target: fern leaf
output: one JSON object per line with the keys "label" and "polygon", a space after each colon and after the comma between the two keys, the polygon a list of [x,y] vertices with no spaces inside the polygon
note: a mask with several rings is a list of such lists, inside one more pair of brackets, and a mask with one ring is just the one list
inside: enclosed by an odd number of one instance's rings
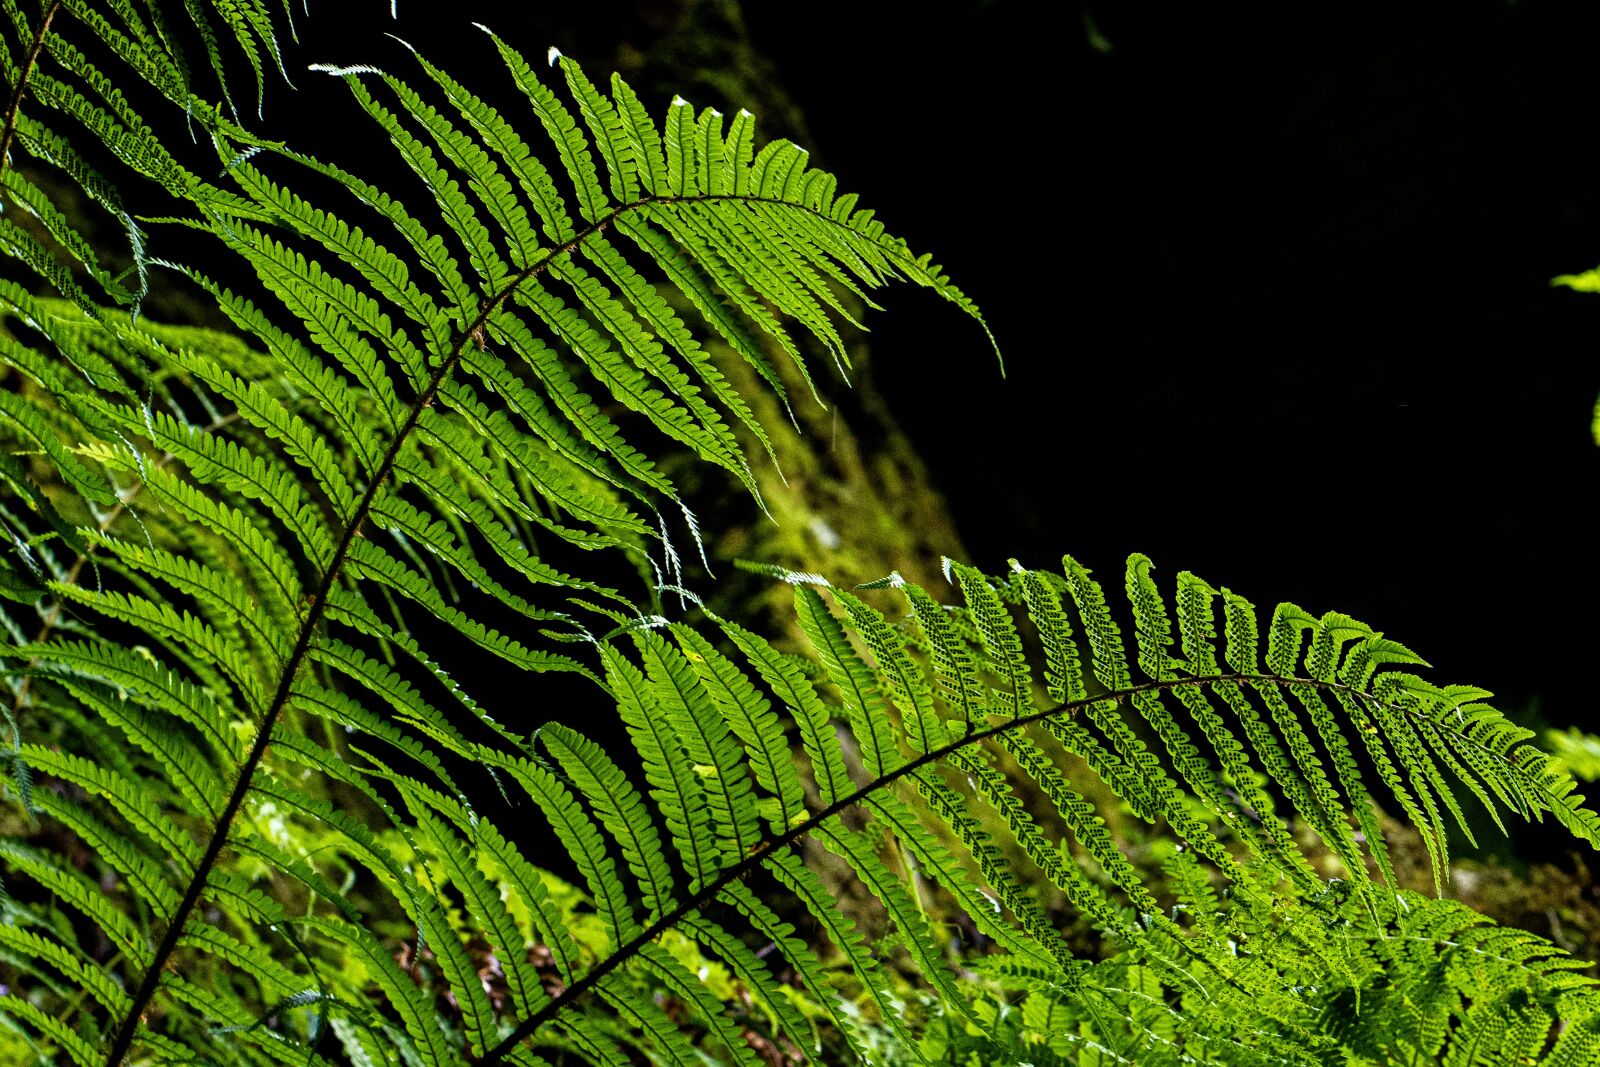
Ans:
{"label": "fern leaf", "polygon": [[[484,288],[491,292],[501,287],[513,272],[501,261],[487,228],[483,224],[458,183],[435,158],[431,150],[406,127],[399,116],[378,104],[365,87],[358,72],[347,72],[342,76],[363,109],[385,130],[404,161],[416,174],[430,193],[449,232],[466,247],[468,261]],[[463,314],[477,305],[478,297],[471,285],[459,278],[459,266],[441,249],[435,254],[440,265],[436,271],[450,287]],[[409,106],[402,109],[412,117],[426,122],[426,116],[416,114]],[[447,125],[429,109],[438,125]],[[444,130],[439,136],[448,138],[449,132]]]}
{"label": "fern leaf", "polygon": [[[791,853],[780,851],[769,857],[769,868],[827,933],[834,946],[848,962],[852,975],[860,982],[863,992],[875,1005],[884,1023],[897,1032],[911,1049],[916,1049],[901,1021],[901,1007],[894,998],[877,962],[865,949],[861,935],[848,918],[840,913],[816,875]],[[919,1051],[915,1061],[926,1064]]]}
{"label": "fern leaf", "polygon": [[[722,1002],[706,988],[698,976],[690,972],[665,950],[656,945],[647,945],[641,950],[640,957],[644,964],[662,983],[664,990],[684,1004],[693,1006],[698,1016],[706,1021],[711,1032],[729,1052],[732,1062],[754,1067],[760,1067],[761,1061],[730,1020],[724,1017]],[[681,1023],[676,1029],[682,1031]]]}
{"label": "fern leaf", "polygon": [[681,742],[669,723],[659,713],[655,691],[637,667],[613,650],[603,645],[600,651],[607,670],[608,689],[617,702],[618,711],[641,758],[652,797],[666,825],[676,851],[688,874],[691,893],[714,876],[718,866],[718,851],[711,839],[710,816],[703,786],[680,754]]}
{"label": "fern leaf", "polygon": [[8,995],[0,998],[0,1015],[24,1020],[45,1036],[66,1054],[72,1062],[84,1067],[91,1067],[98,1062],[96,1047],[90,1041],[67,1025],[64,1021],[49,1014],[32,1003],[19,997]]}
{"label": "fern leaf", "polygon": [[[703,399],[697,387],[667,359],[653,336],[646,332],[628,309],[601,284],[573,262],[552,267],[551,274],[570,285],[587,311],[601,322],[636,367],[665,385],[666,394],[645,385],[643,377],[631,373],[624,377],[609,368],[596,376],[626,403],[635,393],[642,397],[643,411],[665,432],[693,449],[703,458],[730,471],[759,499],[759,491],[750,475],[740,445],[720,417]],[[669,394],[682,400],[682,409],[666,400]],[[616,384],[607,379],[615,374]]]}
{"label": "fern leaf", "polygon": [[[1405,672],[1415,655],[1344,616],[1279,608],[1262,638],[1250,605],[1223,591],[1225,671],[1218,661],[1214,589],[1184,574],[1171,613],[1143,556],[1124,575],[1132,629],[1081,565],[999,581],[953,564],[959,608],[894,579],[914,624],[869,605],[872,594],[795,588],[798,620],[816,664],[715,619],[749,669],[686,626],[615,611],[631,599],[541,558],[534,544],[675,556],[656,513],[679,495],[679,450],[724,469],[760,499],[744,443],[772,438],[717,362],[726,346],[787,406],[778,352],[820,397],[807,362],[818,345],[845,371],[854,303],[895,278],[930,288],[983,322],[969,299],[789,143],[756,146],[753,118],[673,103],[659,127],[621,78],[605,94],[570,60],[558,58],[570,107],[499,37],[493,45],[553,146],[554,173],[501,114],[425,59],[420,90],[372,67],[334,69],[416,178],[413,203],[363,177],[256,137],[198,93],[163,8],[127,0],[58,4],[97,45],[85,50],[0,0],[28,59],[0,45],[15,97],[4,145],[61,171],[129,235],[133,273],[115,276],[44,190],[0,163],[0,182],[64,252],[6,221],[0,243],[66,302],[0,286],[9,327],[0,355],[20,385],[0,392],[0,429],[29,456],[0,460],[0,521],[15,544],[0,586],[46,612],[41,630],[7,604],[5,660],[15,699],[8,783],[50,847],[0,839],[6,877],[26,886],[0,943],[43,988],[0,1009],[44,1056],[189,1062],[543,1062],[521,1040],[603,1064],[760,1061],[721,998],[680,959],[704,945],[772,1015],[775,1031],[821,1055],[807,1014],[816,1007],[864,1060],[1151,1062],[1330,1054],[1312,1018],[1361,1021],[1321,986],[1364,980],[1416,1023],[1393,1048],[1439,1062],[1592,1052],[1593,990],[1548,945],[1487,930],[1371,886],[1351,820],[1391,883],[1376,804],[1392,798],[1425,835],[1440,880],[1449,859],[1446,814],[1467,829],[1457,791],[1600,838],[1575,786],[1473,689],[1440,689]],[[436,623],[520,671],[571,670],[605,686],[643,770],[643,793],[615,758],[566,726],[501,724],[435,657]],[[146,288],[145,226],[207,236],[272,297],[270,311],[180,266],[253,346],[163,332],[92,304],[91,289],[134,305]],[[918,1029],[896,979],[801,851],[805,841],[841,860],[898,935],[910,975],[974,1025],[944,1049]],[[217,89],[231,108],[222,38],[241,48],[260,89],[279,42],[264,0],[184,0]],[[1166,865],[1190,919],[1171,918],[1112,833],[1077,761],[1189,850]],[[916,895],[931,887],[1015,958],[990,970],[1025,982],[1026,999],[1002,1002],[956,977]],[[1104,967],[1078,960],[1007,858],[1018,853],[1127,953]],[[205,182],[134,97],[141,84],[184,110],[215,147],[227,189]],[[550,866],[477,796],[469,766],[538,809],[555,834]],[[1359,882],[1355,892],[1320,881],[1272,805],[1277,793]],[[746,881],[773,878],[838,950],[827,962]],[[149,178],[187,217],[157,222],[86,160]],[[633,635],[638,662],[580,628],[563,596]],[[769,940],[815,1005],[800,1006],[745,936]],[[36,106],[102,144],[82,151],[33,117]],[[330,192],[365,226],[394,227],[393,249],[333,212]],[[1033,665],[1017,628],[1027,614],[1045,660]],[[45,1012],[79,988],[83,1015]],[[808,785],[788,747],[791,727],[811,768]],[[494,953],[509,997],[479,971]],[[1036,677],[1055,706],[1034,706]]]}
{"label": "fern leaf", "polygon": [[485,30],[494,42],[518,86],[528,98],[536,115],[554,143],[568,178],[574,186],[579,213],[587,222],[595,223],[604,215],[609,203],[600,186],[588,145],[570,114],[550,89],[542,84],[522,56],[491,32]]}
{"label": "fern leaf", "polygon": [[846,770],[838,739],[830,723],[831,711],[821,700],[810,681],[790,662],[785,659],[767,642],[736,624],[723,620],[721,627],[780,700],[788,707],[798,726],[803,749],[810,763],[814,782],[824,804],[832,805],[850,792],[852,783]]}
{"label": "fern leaf", "polygon": [[[532,153],[512,124],[449,75],[418,55],[418,61],[433,80],[443,88],[447,96],[482,139],[511,169],[522,192],[539,217],[545,234],[550,241],[560,245],[570,241],[575,234],[566,206],[545,166]],[[530,244],[527,250],[530,255],[536,247]]]}
{"label": "fern leaf", "polygon": [[[665,246],[686,249],[697,267],[736,308],[759,327],[761,333],[775,339],[820,405],[820,396],[803,353],[776,316],[767,310],[764,300],[770,299],[785,312],[805,305],[791,294],[787,300],[782,299],[785,287],[779,279],[746,269],[742,256],[753,251],[723,237],[713,221],[695,210],[697,202],[689,200],[682,204],[648,205],[639,212],[646,221],[636,222],[631,218],[617,227],[650,252],[652,243],[662,249],[663,241],[650,242],[651,231],[659,228],[665,239]],[[813,332],[826,331],[814,318],[809,324]],[[778,290],[777,296],[768,290]]]}
{"label": "fern leaf", "polygon": [[[530,972],[523,957],[523,942],[498,895],[469,859],[459,839],[426,813],[414,796],[416,791],[401,787],[421,836],[431,844],[434,857],[448,873],[451,881],[464,895],[469,911],[481,922],[492,938],[491,947],[501,950],[504,968],[519,1010],[525,1012],[536,1010],[546,1001],[535,975]],[[469,1045],[476,1056],[497,1042],[499,1035],[492,1008],[484,992],[475,966],[467,955],[457,936],[440,922],[429,941],[437,946],[442,939],[449,949],[435,952],[445,960],[456,999],[463,1005],[469,1029]]]}
{"label": "fern leaf", "polygon": [[558,61],[563,75],[607,170],[609,186],[613,197],[620,203],[635,202],[639,197],[639,184],[633,146],[616,106],[596,89],[576,63],[565,57],[559,57]]}
{"label": "fern leaf", "polygon": [[98,884],[54,856],[10,838],[0,839],[0,856],[4,856],[11,870],[24,874],[59,901],[81,914],[133,965],[138,966],[148,960],[153,948],[141,930],[103,891]]}
{"label": "fern leaf", "polygon": [[954,571],[963,594],[970,606],[990,667],[1006,682],[1006,688],[1000,695],[1004,713],[1014,716],[1023,714],[1032,708],[1031,675],[1025,654],[1011,617],[985,577],[969,567],[957,566]]}
{"label": "fern leaf", "polygon": [[598,912],[604,917],[608,933],[614,944],[623,944],[636,931],[637,923],[632,911],[631,900],[606,849],[602,833],[569,790],[556,776],[537,764],[512,757],[482,753],[484,761],[507,772],[526,792],[548,821],[577,866]]}
{"label": "fern leaf", "polygon": [[631,476],[656,489],[669,498],[675,496],[672,486],[647,458],[625,442],[613,422],[602,413],[591,399],[576,387],[552,350],[537,338],[522,320],[502,308],[490,315],[488,323],[491,334],[513,347],[520,357],[527,360],[550,394],[550,399],[590,445],[611,458]]}
{"label": "fern leaf", "polygon": [[902,732],[915,752],[926,753],[935,750],[948,740],[945,725],[934,709],[932,693],[921,670],[907,652],[903,638],[896,634],[878,611],[851,594],[835,589],[833,595],[850,617],[860,637],[874,657],[892,700],[900,712]]}
{"label": "fern leaf", "polygon": [[429,1067],[451,1067],[460,1062],[450,1049],[437,1017],[424,993],[408,976],[401,972],[389,952],[370,932],[352,924],[313,916],[300,919],[297,923],[314,932],[320,932],[350,951],[352,963],[360,965],[404,1022],[409,1048]]}
{"label": "fern leaf", "polygon": [[754,847],[760,837],[755,800],[732,734],[714,707],[709,693],[696,677],[687,658],[654,633],[642,632],[632,635],[644,661],[659,711],[670,723],[695,775],[699,778],[722,855],[717,867],[730,866]]}
{"label": "fern leaf", "polygon": [[853,736],[860,748],[865,770],[874,777],[881,776],[903,762],[882,695],[870,670],[854,651],[842,626],[829,610],[819,594],[808,586],[795,585],[794,596],[797,622],[842,698]]}
{"label": "fern leaf", "polygon": [[780,723],[767,700],[759,694],[744,673],[692,629],[679,625],[672,631],[693,671],[711,698],[730,731],[741,743],[758,786],[777,800],[766,821],[771,829],[780,831],[804,817],[806,812],[802,787]]}
{"label": "fern leaf", "polygon": [[[969,647],[944,609],[917,585],[908,583],[900,587],[928,644],[939,696],[947,706],[956,710],[960,722],[948,728],[955,733],[969,732],[985,723],[990,713],[987,688]],[[935,731],[930,718],[925,741],[919,740],[916,745],[929,744],[937,748],[944,740],[944,723]]]}
{"label": "fern leaf", "polygon": [[211,818],[217,815],[217,798],[227,795],[223,783],[207,763],[200,759],[172,733],[168,720],[150,715],[128,702],[116,698],[105,699],[85,688],[66,683],[62,686],[83,707],[93,711],[105,721],[121,730],[131,743],[151,756],[160,765],[164,779],[173,785],[191,812]]}
{"label": "fern leaf", "polygon": [[744,399],[727,380],[662,296],[635,270],[613,245],[600,236],[582,245],[583,254],[604,273],[627,299],[636,315],[689,364],[708,392],[736,418],[776,463],[777,458],[769,436]]}
{"label": "fern leaf", "polygon": [[238,740],[226,727],[231,710],[216,694],[194,685],[161,664],[156,658],[102,642],[56,641],[51,643],[19,646],[14,651],[17,656],[37,664],[39,670],[104,682],[155,710],[166,712],[193,727],[208,742],[213,754],[232,764],[242,757]]}
{"label": "fern leaf", "polygon": [[[1289,874],[1303,892],[1312,889],[1317,877],[1280,818],[1276,815],[1272,801],[1261,787],[1245,750],[1204,692],[1183,687],[1174,691],[1216,753],[1229,785],[1239,793],[1241,810],[1235,828],[1250,827],[1259,819],[1260,834],[1285,864]],[[1213,604],[1218,592],[1193,574],[1182,572],[1177,577],[1177,616],[1184,657],[1197,676],[1221,674],[1215,651],[1216,634]],[[1242,716],[1254,716],[1235,686],[1227,687],[1234,709]],[[1387,852],[1382,850],[1380,834],[1373,846],[1388,879],[1393,882],[1393,871],[1387,867]]]}
{"label": "fern leaf", "polygon": [[617,844],[638,888],[647,924],[667,912],[676,899],[671,871],[643,798],[601,748],[576,731],[552,723],[540,731],[539,739],[559,767],[593,808],[603,827]]}
{"label": "fern leaf", "polygon": [[154,916],[164,919],[176,909],[178,897],[171,884],[169,871],[149,855],[139,844],[79,805],[68,802],[49,790],[40,790],[33,795],[39,812],[59,822],[73,832],[84,844],[93,849],[101,861],[123,877]]}
{"label": "fern leaf", "polygon": [[[246,163],[230,168],[229,175],[254,205],[258,205],[298,233],[318,243],[338,260],[354,267],[378,295],[389,301],[431,336],[433,345],[442,349],[451,342],[450,327],[446,313],[411,280],[411,272],[405,261],[357,227],[351,226],[336,216],[310,204],[292,190],[267,180],[257,169]],[[291,156],[295,161],[342,184],[388,219],[431,274],[451,293],[459,297],[464,284],[444,252],[442,239],[428,232],[391,197],[341,169],[321,164],[309,157]]]}
{"label": "fern leaf", "polygon": [[[525,269],[536,261],[539,242],[525,211],[510,185],[491,158],[475,141],[464,135],[409,87],[389,74],[383,78],[408,112],[422,124],[437,147],[453,165],[467,176],[468,184],[495,224],[511,252],[511,266],[519,270]],[[428,71],[461,106],[463,90],[435,67]],[[483,108],[481,102],[474,102],[467,107]],[[480,121],[487,117],[480,112]]]}
{"label": "fern leaf", "polygon": [[971,1007],[957,988],[949,964],[923,913],[903,886],[901,879],[891,872],[879,856],[877,835],[825,825],[819,828],[816,836],[819,843],[845,860],[861,881],[885,909],[886,914],[900,931],[901,941],[916,964],[918,974],[938,992],[945,1007],[965,1016],[971,1016]]}
{"label": "fern leaf", "polygon": [[[787,390],[756,337],[736,313],[743,312],[764,333],[777,339],[794,360],[800,359],[786,335],[760,304],[750,299],[743,287],[708,274],[702,264],[645,221],[629,216],[615,219],[615,228],[627,236],[659,266],[677,288],[687,296],[709,328],[744,360],[787,407]],[[725,299],[735,306],[731,309],[724,304]]]}
{"label": "fern leaf", "polygon": [[[387,372],[374,348],[353,326],[364,318],[369,331],[414,369],[421,359],[398,332],[386,328],[387,321],[369,300],[347,284],[327,274],[317,262],[244,225],[235,224],[227,242],[254,266],[264,286],[306,325],[311,340],[323,351],[333,356],[360,387],[392,431],[404,421],[404,411]],[[337,499],[349,496],[348,490]]]}
{"label": "fern leaf", "polygon": [[45,962],[74,986],[86,992],[113,1015],[127,1009],[127,998],[112,976],[103,969],[84,959],[66,945],[42,934],[12,925],[0,925],[0,943],[14,955],[32,961],[31,968]]}
{"label": "fern leaf", "polygon": [[785,989],[773,978],[767,965],[747,946],[720,926],[698,917],[689,917],[682,922],[681,928],[701,944],[710,948],[718,958],[755,998],[758,1004],[775,1022],[775,1031],[786,1038],[798,1048],[815,1051],[818,1046],[816,1027],[806,1019]]}

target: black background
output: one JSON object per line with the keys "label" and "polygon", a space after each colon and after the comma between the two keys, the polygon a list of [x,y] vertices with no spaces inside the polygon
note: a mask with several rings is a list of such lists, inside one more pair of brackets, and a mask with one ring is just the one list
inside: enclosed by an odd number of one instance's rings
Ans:
{"label": "black background", "polygon": [[[818,157],[919,250],[929,250],[984,308],[1006,354],[1003,380],[977,328],[922,291],[893,291],[872,324],[875,378],[947,495],[974,561],[995,570],[1011,555],[1044,567],[1066,550],[1111,579],[1128,551],[1147,551],[1167,573],[1185,567],[1258,600],[1349,612],[1410,645],[1436,664],[1439,678],[1493,688],[1513,714],[1540,706],[1549,722],[1597,727],[1588,686],[1600,608],[1591,505],[1600,489],[1600,453],[1588,430],[1599,381],[1600,298],[1550,288],[1550,277],[1599,264],[1600,13],[1592,4],[1517,3],[1242,5],[967,3],[963,4],[747,3],[749,35],[804,110]],[[376,2],[316,11],[302,25],[303,57],[407,68],[390,28],[475,85],[503,81],[476,18],[536,58],[552,40],[602,74],[623,35],[645,40],[673,5],[589,3],[565,13],[509,3],[402,4],[395,24]],[[328,109],[322,84],[278,107],[308,143],[361,142],[353,108]]]}

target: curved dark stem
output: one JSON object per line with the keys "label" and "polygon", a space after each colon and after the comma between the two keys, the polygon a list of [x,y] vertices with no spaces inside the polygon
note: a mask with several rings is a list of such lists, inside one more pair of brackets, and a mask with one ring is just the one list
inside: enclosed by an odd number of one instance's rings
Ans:
{"label": "curved dark stem", "polygon": [[269,747],[272,730],[288,701],[295,676],[306,657],[344,563],[378,495],[393,472],[402,449],[471,342],[475,344],[495,311],[524,283],[542,274],[556,258],[568,254],[624,216],[652,205],[727,200],[762,202],[767,198],[723,194],[646,198],[616,207],[514,275],[509,282],[485,302],[469,325],[459,333],[450,349],[408,411],[347,522],[310,603],[289,656],[285,659],[272,700],[261,718],[257,734],[238,774],[209,840],[117,1030],[104,1063],[108,1067],[119,1067],[131,1046],[143,1014],[153,998],[166,963],[175,952],[188,918],[203,892],[209,875],[226,845],[232,823],[249,792],[255,772]]}
{"label": "curved dark stem", "polygon": [[1367,699],[1376,699],[1369,694],[1342,683],[1295,677],[1234,673],[1155,681],[1061,705],[1016,718],[968,734],[948,744],[925,752],[802,820],[783,833],[757,845],[742,861],[728,868],[669,913],[662,916],[516,1026],[500,1043],[473,1062],[480,1066],[501,1062],[512,1050],[573,1001],[595,987],[607,975],[636,955],[644,946],[714,900],[726,887],[750,874],[771,855],[794,843],[820,825],[897,781],[913,775],[961,749],[1053,717],[1074,715],[1081,709],[1101,702],[1119,703],[1141,693],[1160,692],[1195,685],[1213,685],[1221,683],[1302,686],[1350,692]]}
{"label": "curved dark stem", "polygon": [[18,74],[17,83],[13,89],[5,113],[3,130],[0,130],[0,175],[9,164],[10,150],[13,142],[21,103],[30,75],[36,66],[52,21],[65,0],[53,0],[42,13],[39,27],[32,41]]}

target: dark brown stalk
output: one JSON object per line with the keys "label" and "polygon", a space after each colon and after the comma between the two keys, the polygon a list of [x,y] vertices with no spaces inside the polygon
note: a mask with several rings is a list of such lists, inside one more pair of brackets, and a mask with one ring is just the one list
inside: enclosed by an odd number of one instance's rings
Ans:
{"label": "dark brown stalk", "polygon": [[14,138],[22,100],[30,77],[37,64],[52,21],[65,0],[53,0],[42,14],[39,27],[31,43],[18,75],[17,82],[12,91],[6,109],[3,128],[0,132],[0,176],[9,164],[10,152]]}

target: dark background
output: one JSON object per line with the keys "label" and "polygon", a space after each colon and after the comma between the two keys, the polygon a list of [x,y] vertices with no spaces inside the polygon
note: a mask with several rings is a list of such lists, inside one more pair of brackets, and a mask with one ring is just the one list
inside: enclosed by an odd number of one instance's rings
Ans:
{"label": "dark background", "polygon": [[1111,50],[1096,51],[1079,12],[1047,26],[1031,4],[991,3],[909,22],[879,12],[840,34],[806,31],[764,4],[750,10],[757,45],[776,50],[824,152],[920,247],[932,248],[985,309],[1007,353],[1007,380],[983,372],[977,337],[904,293],[874,326],[879,382],[948,493],[970,551],[991,568],[1012,554],[1044,564],[1064,550],[1105,569],[1135,548],[1255,597],[1348,611],[1414,646],[1450,677],[1493,688],[1515,706],[1540,697],[1551,721],[1598,727],[1583,681],[1599,635],[1594,521],[1600,454],[1588,432],[1599,381],[1600,301],[1548,286],[1549,277],[1600,263],[1600,189],[1595,188],[1600,22],[1576,5],[1459,3],[1365,11],[1348,4],[1274,16],[1223,5],[1097,5],[1092,18]]}
{"label": "dark background", "polygon": [[[1269,605],[1280,598],[1365,619],[1434,661],[1439,678],[1493,688],[1513,714],[1541,707],[1549,722],[1600,728],[1587,694],[1600,602],[1590,504],[1600,486],[1600,455],[1588,428],[1600,380],[1600,298],[1550,288],[1550,277],[1600,264],[1600,190],[1597,186],[1600,14],[1591,3],[1323,4],[1272,11],[1237,5],[1093,4],[1086,7],[998,1],[966,4],[747,3],[748,36],[803,110],[817,156],[919,250],[929,250],[984,308],[1006,354],[1003,380],[978,329],[921,291],[893,291],[871,325],[875,379],[946,493],[974,562],[995,570],[1011,555],[1047,567],[1065,550],[1111,578],[1128,551],[1147,551],[1167,573],[1184,567]],[[558,15],[488,0],[402,4],[397,25],[360,2],[301,21],[306,57],[402,67],[404,52],[379,34],[392,28],[458,74],[498,75],[476,18],[534,57],[553,41],[600,74],[613,65],[620,40],[646,43],[679,12],[673,3],[588,3]],[[310,142],[361,135],[331,122],[322,88],[279,106]]]}

